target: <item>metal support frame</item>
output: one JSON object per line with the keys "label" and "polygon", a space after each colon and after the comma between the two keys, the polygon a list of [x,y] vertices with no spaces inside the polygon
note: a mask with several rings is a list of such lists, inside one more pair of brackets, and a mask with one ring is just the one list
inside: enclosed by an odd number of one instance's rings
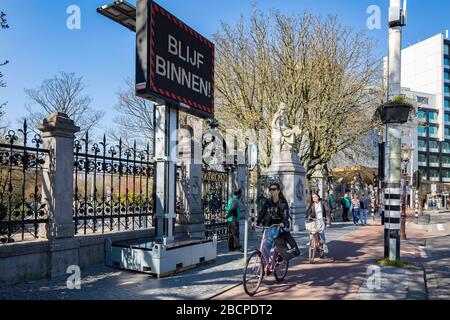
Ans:
{"label": "metal support frame", "polygon": [[174,230],[176,215],[176,174],[177,152],[177,133],[179,114],[178,110],[166,104],[155,105],[155,112],[154,116],[155,130],[154,148],[156,165],[155,182],[155,235],[157,241],[163,241],[164,244],[174,241]]}

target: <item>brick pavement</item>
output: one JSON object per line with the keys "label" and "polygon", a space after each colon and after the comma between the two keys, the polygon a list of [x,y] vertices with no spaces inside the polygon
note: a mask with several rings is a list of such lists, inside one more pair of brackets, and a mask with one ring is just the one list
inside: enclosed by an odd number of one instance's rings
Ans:
{"label": "brick pavement", "polygon": [[[219,248],[219,255],[215,263],[181,273],[175,276],[158,280],[148,275],[119,270],[103,266],[94,267],[81,273],[82,283],[81,290],[69,290],[66,286],[66,278],[55,279],[51,281],[41,280],[19,285],[4,288],[0,288],[0,300],[23,299],[43,300],[47,299],[56,300],[127,300],[132,299],[141,300],[176,299],[183,300],[190,299],[194,300],[207,299],[233,286],[239,285],[242,279],[243,269],[243,253],[227,253],[226,243],[220,243]],[[352,224],[336,223],[328,231],[328,237],[330,241],[337,241],[348,233],[356,229]],[[304,232],[293,234],[304,253],[308,235]],[[253,233],[250,243],[250,248],[256,248],[260,242]]]}
{"label": "brick pavement", "polygon": [[253,298],[248,297],[244,292],[242,286],[236,288],[218,297],[219,300],[225,299],[265,299],[270,300],[274,299],[297,300],[377,300],[426,299],[425,286],[423,279],[423,271],[417,261],[420,257],[419,249],[415,243],[402,243],[402,258],[414,264],[411,270],[407,270],[389,267],[380,267],[381,282],[379,287],[368,286],[368,267],[375,267],[375,261],[384,255],[383,240],[383,227],[374,225],[356,229],[338,241],[330,241],[329,246],[331,259],[312,264],[305,261],[299,261],[291,267],[285,281],[279,284],[269,277],[261,287],[259,293]]}

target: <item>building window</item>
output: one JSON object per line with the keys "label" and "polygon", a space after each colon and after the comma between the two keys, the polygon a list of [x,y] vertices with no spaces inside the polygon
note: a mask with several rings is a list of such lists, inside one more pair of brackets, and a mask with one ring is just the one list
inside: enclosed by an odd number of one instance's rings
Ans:
{"label": "building window", "polygon": [[425,169],[419,169],[422,179],[426,180],[428,179],[427,170]]}
{"label": "building window", "polygon": [[449,114],[445,114],[444,116],[445,120],[446,123],[450,123],[450,115]]}
{"label": "building window", "polygon": [[430,179],[437,178],[439,178],[439,171],[434,169],[430,169],[432,170],[429,170],[430,175]]}
{"label": "building window", "polygon": [[445,44],[447,45],[444,45],[444,53],[447,55],[449,55],[449,45]]}
{"label": "building window", "polygon": [[418,157],[419,165],[421,165],[426,166],[427,164],[427,160],[426,155],[422,154],[419,154],[419,159]]}
{"label": "building window", "polygon": [[429,121],[432,122],[437,122],[438,120],[438,114],[435,112],[429,112]]}
{"label": "building window", "polygon": [[431,162],[429,163],[438,164],[439,162],[439,157],[436,155],[430,155],[429,161]]}
{"label": "building window", "polygon": [[446,171],[442,171],[442,178],[444,178],[449,179],[450,177],[450,171],[448,170],[444,170]]}
{"label": "building window", "polygon": [[424,126],[418,126],[418,135],[424,137],[426,136],[426,127]]}
{"label": "building window", "polygon": [[427,145],[425,140],[423,140],[419,139],[418,142],[418,144],[419,150],[426,151]]}
{"label": "building window", "polygon": [[423,104],[427,104],[429,103],[429,99],[426,97],[417,96],[416,98],[417,102]]}
{"label": "building window", "polygon": [[419,120],[426,122],[426,113],[423,111],[418,111],[418,116]]}
{"label": "building window", "polygon": [[444,61],[445,66],[449,67],[450,65],[450,59],[449,58],[445,58]]}
{"label": "building window", "polygon": [[[438,135],[438,128],[434,126],[430,126],[429,129],[429,136],[432,137],[437,137]],[[430,146],[431,148],[431,145]]]}
{"label": "building window", "polygon": [[450,92],[450,87],[448,86],[444,86],[444,93],[449,94]]}
{"label": "building window", "polygon": [[450,128],[445,128],[445,135],[446,137],[450,137]]}
{"label": "building window", "polygon": [[444,104],[445,108],[450,109],[450,101],[448,100],[444,100]]}
{"label": "building window", "polygon": [[436,141],[430,141],[429,144],[430,151],[435,152],[439,152],[439,143]]}
{"label": "building window", "polygon": [[443,152],[448,153],[450,153],[450,143],[446,142],[445,141],[442,145]]}
{"label": "building window", "polygon": [[450,80],[450,73],[449,72],[445,72],[444,75],[444,79],[446,80]]}
{"label": "building window", "polygon": [[450,157],[448,156],[442,156],[441,158],[441,162],[443,167],[448,167],[446,168],[450,167]]}

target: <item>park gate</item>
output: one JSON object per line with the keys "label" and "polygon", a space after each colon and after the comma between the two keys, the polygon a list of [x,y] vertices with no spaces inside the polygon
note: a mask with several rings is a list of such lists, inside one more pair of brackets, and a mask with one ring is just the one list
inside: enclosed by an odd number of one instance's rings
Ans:
{"label": "park gate", "polygon": [[229,195],[229,176],[227,172],[213,171],[204,171],[203,176],[203,183],[202,187],[203,197],[202,204],[205,217],[205,228],[206,238],[210,239],[216,234],[219,241],[227,240],[228,236],[228,229],[225,216],[225,212]]}

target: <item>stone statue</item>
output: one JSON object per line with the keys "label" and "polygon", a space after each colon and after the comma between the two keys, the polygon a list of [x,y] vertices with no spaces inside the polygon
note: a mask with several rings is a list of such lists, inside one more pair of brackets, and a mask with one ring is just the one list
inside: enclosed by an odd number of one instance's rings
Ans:
{"label": "stone statue", "polygon": [[288,119],[288,114],[289,108],[285,103],[281,103],[278,110],[275,114],[273,118],[272,125],[272,146],[273,154],[276,155],[284,151],[290,152],[297,153],[296,146],[296,137],[300,132],[299,126],[290,126]]}

